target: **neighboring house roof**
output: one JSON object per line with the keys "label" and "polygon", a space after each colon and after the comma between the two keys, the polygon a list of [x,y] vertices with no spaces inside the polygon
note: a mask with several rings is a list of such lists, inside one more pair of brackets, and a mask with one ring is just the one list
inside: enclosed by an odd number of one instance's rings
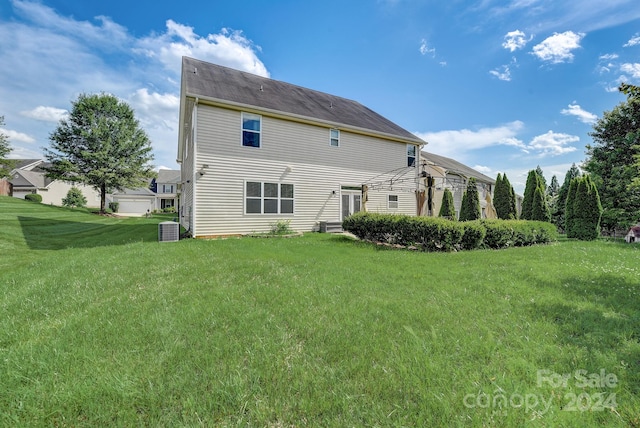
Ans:
{"label": "neighboring house roof", "polygon": [[160,169],[158,172],[158,176],[156,180],[155,179],[156,183],[176,183],[180,182],[181,176],[181,170],[176,170]]}
{"label": "neighboring house roof", "polygon": [[10,180],[16,190],[20,188],[43,188],[48,186],[53,180],[47,178],[43,172],[39,172],[27,170],[17,169],[13,171],[13,178]]}
{"label": "neighboring house roof", "polygon": [[194,59],[183,56],[182,87],[182,96],[196,97],[213,102],[221,102],[226,105],[234,105],[239,108],[246,106],[253,107],[266,112],[279,113],[291,118],[324,123],[330,126],[347,128],[356,131],[360,130],[403,141],[418,144],[426,143],[413,134],[373,111],[358,102],[321,92]]}
{"label": "neighboring house roof", "polygon": [[43,160],[39,159],[13,159],[16,163],[14,167],[14,169],[28,170],[32,170],[34,168],[38,165],[44,162]]}
{"label": "neighboring house roof", "polygon": [[439,166],[446,170],[446,172],[458,174],[470,178],[474,178],[479,182],[495,185],[495,180],[453,159],[424,151],[422,151],[422,157],[433,163],[434,165]]}
{"label": "neighboring house roof", "polygon": [[640,237],[640,225],[636,225],[636,226],[631,227],[627,235],[632,235],[637,238]]}
{"label": "neighboring house roof", "polygon": [[126,188],[121,191],[115,191],[111,194],[114,195],[120,195],[120,196],[124,195],[131,196],[154,196],[155,198],[155,193],[150,190],[150,189],[142,187],[138,187],[140,188],[136,188],[132,189]]}

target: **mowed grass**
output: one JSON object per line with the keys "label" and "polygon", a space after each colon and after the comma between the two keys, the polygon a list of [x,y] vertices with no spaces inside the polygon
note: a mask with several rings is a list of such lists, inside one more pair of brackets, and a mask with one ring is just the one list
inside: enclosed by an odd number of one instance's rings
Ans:
{"label": "mowed grass", "polygon": [[288,239],[185,240],[175,243],[157,243],[157,222],[166,219],[115,219],[0,196],[0,426],[508,426],[640,426],[640,248],[612,242],[561,242],[553,245],[505,250],[433,254],[381,249],[337,235],[314,234]]}

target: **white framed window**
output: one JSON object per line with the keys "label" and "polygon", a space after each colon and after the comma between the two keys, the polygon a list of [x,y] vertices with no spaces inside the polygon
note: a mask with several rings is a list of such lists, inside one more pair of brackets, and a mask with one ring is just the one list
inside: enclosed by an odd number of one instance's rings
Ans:
{"label": "white framed window", "polygon": [[391,209],[397,209],[399,205],[398,200],[398,195],[390,195],[392,194],[388,195],[388,208]]}
{"label": "white framed window", "polygon": [[245,214],[294,214],[294,185],[286,183],[277,183],[250,181],[245,181]]}
{"label": "white framed window", "polygon": [[163,184],[162,187],[162,193],[174,193],[174,185],[172,184]]}
{"label": "white framed window", "polygon": [[416,160],[417,147],[415,145],[411,144],[407,144],[407,165],[408,167],[415,166]]}
{"label": "white framed window", "polygon": [[242,145],[248,147],[261,147],[261,122],[262,116],[254,114],[242,112]]}
{"label": "white framed window", "polygon": [[331,129],[330,132],[330,146],[335,147],[339,147],[340,143],[340,130],[336,129]]}

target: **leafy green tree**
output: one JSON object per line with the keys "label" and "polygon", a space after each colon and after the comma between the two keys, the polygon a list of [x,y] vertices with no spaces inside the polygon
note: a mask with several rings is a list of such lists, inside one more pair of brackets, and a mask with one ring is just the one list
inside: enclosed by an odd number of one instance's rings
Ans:
{"label": "leafy green tree", "polygon": [[575,209],[574,211],[577,190],[580,178],[578,177],[571,180],[569,188],[567,195],[565,206],[565,232],[568,238],[575,238],[576,234],[574,226],[575,222]]}
{"label": "leafy green tree", "polygon": [[479,197],[475,178],[470,178],[468,181],[466,190],[463,196],[461,207],[459,221],[467,221],[476,220],[481,218],[481,213]]}
{"label": "leafy green tree", "polygon": [[498,174],[496,181],[494,192],[494,206],[499,219],[513,219],[517,218],[515,195],[513,188],[508,180],[506,173],[504,175]]}
{"label": "leafy green tree", "polygon": [[[11,147],[9,143],[7,135],[0,131],[0,179],[10,177],[10,174],[15,165],[15,161],[8,159],[8,156],[11,151]],[[0,127],[5,126],[4,120],[4,116],[0,116]]]}
{"label": "leafy green tree", "polygon": [[619,91],[627,96],[627,100],[619,104],[610,111],[605,111],[601,118],[597,120],[590,135],[594,142],[587,146],[587,159],[582,168],[592,174],[592,180],[596,183],[603,208],[602,227],[610,232],[618,228],[626,228],[637,221],[640,208],[640,125],[640,87],[624,84],[619,86]]}
{"label": "leafy green tree", "polygon": [[65,198],[62,199],[62,205],[69,207],[85,207],[88,201],[79,188],[73,186],[68,192]]}
{"label": "leafy green tree", "polygon": [[577,183],[575,197],[573,205],[572,237],[582,240],[592,240],[597,238],[600,233],[600,220],[602,209],[597,189],[591,178],[588,175],[583,177],[575,179]]}
{"label": "leafy green tree", "polygon": [[72,104],[72,109],[68,119],[61,120],[57,128],[50,136],[51,147],[45,150],[45,156],[52,164],[47,169],[47,175],[52,178],[89,185],[99,191],[101,196],[100,212],[105,213],[105,197],[107,192],[126,188],[146,186],[149,178],[155,175],[150,164],[153,158],[151,143],[145,131],[141,129],[132,109],[125,103],[108,94],[92,95],[81,94]]}
{"label": "leafy green tree", "polygon": [[445,188],[444,190],[442,204],[440,208],[439,217],[443,217],[452,220],[456,220],[456,216],[453,195],[449,189]]}
{"label": "leafy green tree", "polygon": [[542,221],[550,222],[550,213],[546,202],[546,198],[542,186],[535,188],[533,201],[532,206],[532,215],[531,220]]}

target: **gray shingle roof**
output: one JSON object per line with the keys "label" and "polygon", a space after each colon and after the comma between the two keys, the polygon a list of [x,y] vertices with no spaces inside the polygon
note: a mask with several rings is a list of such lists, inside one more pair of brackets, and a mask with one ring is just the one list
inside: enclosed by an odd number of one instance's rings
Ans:
{"label": "gray shingle roof", "polygon": [[445,169],[448,172],[461,174],[469,178],[473,177],[479,182],[491,184],[495,184],[495,180],[463,164],[453,159],[424,151],[422,151],[422,157]]}
{"label": "gray shingle roof", "polygon": [[327,123],[333,126],[365,130],[378,134],[384,134],[403,140],[424,144],[418,137],[358,102],[321,92],[194,59],[183,56],[182,74],[184,95],[206,99],[224,101],[265,110]]}
{"label": "gray shingle roof", "polygon": [[181,170],[176,170],[160,169],[158,172],[158,176],[155,183],[177,183],[181,181]]}

